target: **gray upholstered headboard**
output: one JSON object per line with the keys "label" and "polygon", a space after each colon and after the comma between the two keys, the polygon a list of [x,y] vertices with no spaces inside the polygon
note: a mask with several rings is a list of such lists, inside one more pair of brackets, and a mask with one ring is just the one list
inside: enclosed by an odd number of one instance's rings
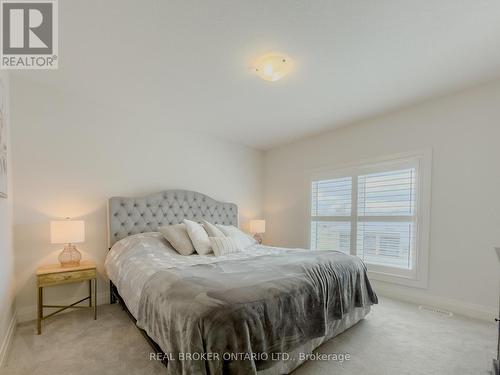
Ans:
{"label": "gray upholstered headboard", "polygon": [[114,197],[110,198],[108,204],[109,247],[119,240],[133,234],[156,231],[159,226],[180,223],[185,219],[197,221],[204,219],[215,224],[232,225],[238,226],[238,209],[236,204],[220,202],[200,193],[183,190],[170,190],[139,198]]}

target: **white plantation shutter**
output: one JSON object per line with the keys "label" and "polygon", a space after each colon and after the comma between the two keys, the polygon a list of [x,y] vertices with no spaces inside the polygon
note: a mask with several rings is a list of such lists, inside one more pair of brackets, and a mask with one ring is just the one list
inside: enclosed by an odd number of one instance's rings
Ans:
{"label": "white plantation shutter", "polygon": [[359,167],[337,178],[327,179],[316,179],[311,182],[311,250],[335,250],[358,256],[371,265],[400,269],[402,273],[415,269],[415,263],[417,220],[417,195],[418,161],[407,161],[396,163],[388,163],[381,165]]}
{"label": "white plantation shutter", "polygon": [[312,216],[351,216],[351,207],[352,177],[344,177],[346,178],[341,178],[312,182]]}
{"label": "white plantation shutter", "polygon": [[312,196],[311,209],[312,213],[311,232],[311,248],[315,250],[335,250],[350,253],[351,221],[350,222],[352,203],[351,197],[352,193],[352,178],[349,177],[318,181],[313,181],[312,186]]}
{"label": "white plantation shutter", "polygon": [[348,254],[350,253],[350,248],[351,226],[350,221],[345,222],[327,221],[312,221],[311,226],[311,236],[312,240],[311,247],[314,250],[334,250],[341,251]]}
{"label": "white plantation shutter", "polygon": [[356,254],[360,257],[367,263],[411,269],[411,251],[413,247],[414,233],[414,225],[411,223],[389,222],[362,222],[358,223],[357,234],[357,249]]}
{"label": "white plantation shutter", "polygon": [[416,168],[408,168],[400,170],[381,172],[358,176],[357,242],[356,247],[356,254],[368,263],[412,269],[411,255],[414,248],[415,230],[415,186]]}

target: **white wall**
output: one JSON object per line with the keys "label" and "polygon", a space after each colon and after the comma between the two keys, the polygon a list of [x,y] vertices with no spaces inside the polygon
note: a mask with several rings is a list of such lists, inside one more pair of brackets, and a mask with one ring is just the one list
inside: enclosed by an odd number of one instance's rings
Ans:
{"label": "white wall", "polygon": [[435,305],[477,317],[488,318],[494,317],[498,299],[498,263],[492,249],[500,243],[500,80],[453,95],[419,104],[401,111],[355,124],[268,151],[265,156],[265,204],[267,223],[266,242],[274,245],[308,247],[307,234],[309,224],[307,215],[308,185],[304,183],[308,170],[370,158],[421,149],[433,148],[433,160],[429,284],[428,289],[417,289],[378,282],[374,283],[378,292],[417,302]]}
{"label": "white wall", "polygon": [[[77,92],[60,92],[24,79],[20,74],[12,78],[12,92],[14,168],[14,187],[16,194],[14,204],[14,234],[18,291],[17,304],[20,320],[34,319],[36,298],[34,272],[38,265],[56,262],[61,246],[49,244],[49,220],[68,216],[86,220],[86,242],[78,246],[85,258],[95,260],[99,265],[101,302],[107,302],[108,285],[104,278],[103,262],[107,252],[106,200],[113,195],[138,196],[172,188],[195,190],[219,200],[238,203],[240,211],[240,221],[245,228],[246,219],[262,215],[262,152],[243,146],[219,140],[203,134],[171,129],[173,125],[168,118],[158,118],[143,110],[145,103],[138,103],[136,108],[121,108],[120,98],[110,97],[108,102],[96,102],[91,98],[79,96]],[[85,293],[85,286],[70,285],[58,288],[46,288],[46,300],[66,302]]]}
{"label": "white wall", "polygon": [[[417,289],[375,282],[377,292],[443,307],[475,316],[493,317],[498,294],[497,277],[498,264],[491,248],[500,244],[500,167],[500,104],[500,80],[444,98],[434,100],[391,114],[358,123],[266,152],[265,157],[258,151],[200,134],[174,129],[168,118],[162,119],[141,109],[120,106],[120,97],[110,97],[108,102],[97,101],[74,92],[57,91],[16,75],[12,80],[12,138],[14,181],[14,229],[15,267],[18,293],[17,304],[20,320],[34,319],[36,298],[34,271],[38,265],[56,262],[60,246],[49,244],[49,223],[51,219],[69,216],[84,219],[87,224],[87,241],[79,247],[87,258],[96,260],[103,276],[102,263],[106,254],[106,199],[114,195],[140,195],[171,188],[193,189],[219,199],[239,204],[243,226],[247,218],[261,216],[264,203],[267,221],[266,242],[274,245],[307,247],[308,218],[306,212],[308,193],[304,181],[307,171],[320,167],[419,149],[433,148],[433,162],[429,289]],[[84,293],[86,287],[72,285],[47,290],[46,297],[55,303],[68,301]],[[107,285],[101,276],[101,303],[107,299]],[[264,202],[261,189],[263,181],[265,187]]]}
{"label": "white wall", "polygon": [[[10,325],[15,318],[14,289],[14,262],[12,240],[12,206],[13,196],[11,178],[12,165],[10,164],[11,158],[9,156],[8,175],[8,199],[0,198],[0,365],[5,353]],[[9,108],[9,76],[4,72],[0,72],[0,79],[3,83],[5,91],[6,106],[4,123],[7,127],[7,140],[10,138],[10,123],[9,119],[10,115]],[[11,151],[10,142],[7,141],[8,151],[9,155]]]}

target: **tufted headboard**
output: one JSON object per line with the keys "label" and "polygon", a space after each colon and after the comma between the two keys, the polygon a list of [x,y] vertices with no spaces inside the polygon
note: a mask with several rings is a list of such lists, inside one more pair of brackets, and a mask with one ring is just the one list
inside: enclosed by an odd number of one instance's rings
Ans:
{"label": "tufted headboard", "polygon": [[215,224],[232,225],[238,226],[238,208],[236,204],[220,202],[200,193],[183,190],[170,190],[139,198],[114,197],[110,198],[108,204],[109,243],[110,247],[116,242],[130,235],[139,233],[156,231],[159,226],[181,223],[185,219],[197,221],[204,219]]}

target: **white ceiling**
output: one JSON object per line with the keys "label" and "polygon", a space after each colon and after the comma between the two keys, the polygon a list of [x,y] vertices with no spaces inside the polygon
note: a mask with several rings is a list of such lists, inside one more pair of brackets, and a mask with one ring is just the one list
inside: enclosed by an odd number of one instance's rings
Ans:
{"label": "white ceiling", "polygon": [[[60,33],[60,68],[56,71],[14,71],[14,79],[32,80],[66,93],[92,98],[114,110],[132,108],[139,113],[147,112],[167,127],[207,132],[226,139],[264,149],[405,105],[428,97],[445,93],[500,75],[500,0],[488,0],[204,0],[107,0],[61,1],[59,5]],[[295,70],[282,81],[272,83],[261,80],[250,69],[252,58],[269,51],[283,51],[295,60]]]}

